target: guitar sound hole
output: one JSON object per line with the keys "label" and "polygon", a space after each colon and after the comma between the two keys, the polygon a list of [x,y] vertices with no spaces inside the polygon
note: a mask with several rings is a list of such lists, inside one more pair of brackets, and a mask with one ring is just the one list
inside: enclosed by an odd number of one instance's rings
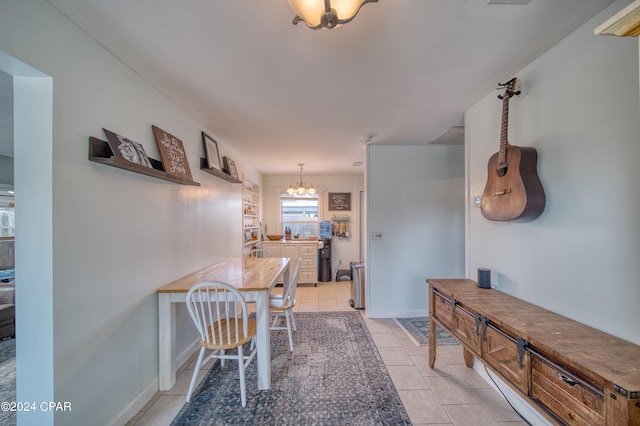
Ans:
{"label": "guitar sound hole", "polygon": [[504,165],[500,165],[496,170],[497,175],[500,177],[502,177],[506,175],[507,174],[508,166],[507,164],[502,164]]}

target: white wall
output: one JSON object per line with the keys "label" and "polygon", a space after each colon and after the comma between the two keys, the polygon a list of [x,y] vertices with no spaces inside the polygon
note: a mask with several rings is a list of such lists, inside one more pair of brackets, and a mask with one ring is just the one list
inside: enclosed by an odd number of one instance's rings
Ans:
{"label": "white wall", "polygon": [[[461,277],[464,273],[464,147],[439,145],[415,146],[397,146],[369,145],[367,153],[367,191],[368,253],[365,279],[367,283],[366,312],[368,317],[408,317],[426,315],[428,311],[426,278]],[[372,240],[369,235],[382,232],[382,240]]]}
{"label": "white wall", "polygon": [[[241,253],[241,185],[230,184],[199,170],[199,157],[204,156],[200,134],[203,129],[215,138],[214,130],[204,129],[43,0],[0,2],[0,50],[49,75],[53,84],[53,122],[45,123],[53,134],[53,144],[45,131],[28,139],[30,146],[18,146],[26,140],[16,125],[16,201],[23,206],[16,207],[17,264],[18,298],[18,395],[37,401],[71,401],[73,411],[55,414],[55,423],[74,425],[121,423],[141,407],[129,403],[157,389],[158,363],[157,288],[208,264]],[[102,137],[102,126],[141,142],[151,157],[159,158],[151,130],[152,123],[183,139],[193,177],[202,187],[182,186],[87,161],[88,136]],[[218,140],[221,154],[233,157],[240,171],[259,181],[262,177],[222,140]],[[27,206],[42,219],[45,232],[39,237],[25,226],[24,212]],[[22,345],[36,326],[44,329],[45,339],[39,347]],[[189,342],[192,327],[182,312],[178,333],[183,344]],[[52,418],[38,419],[27,413],[19,413],[20,424],[51,424]],[[38,362],[41,388],[25,373]],[[41,165],[43,170],[34,175],[24,164]],[[39,306],[44,310],[39,316],[27,317]],[[40,193],[29,193],[36,183]]]}
{"label": "white wall", "polygon": [[[359,213],[358,209],[359,191],[364,189],[364,175],[344,175],[338,176],[308,175],[303,172],[303,181],[312,183],[318,190],[322,198],[321,203],[320,220],[330,220],[335,215],[343,216],[348,215],[351,219],[351,238],[332,238],[331,246],[332,266],[332,273],[338,269],[349,269],[349,262],[361,260],[362,256],[359,252]],[[294,182],[299,182],[299,175],[271,175],[264,177],[263,194],[263,223],[268,225],[269,233],[276,234],[280,232],[276,227],[280,191],[285,190]],[[351,201],[352,207],[351,211],[328,211],[328,192],[346,192],[351,193]]]}
{"label": "white wall", "polygon": [[[3,54],[2,65],[13,71],[14,108],[15,168],[21,172],[15,179],[16,223],[16,282],[23,285],[16,285],[16,344],[16,380],[17,390],[16,401],[53,401],[55,396],[54,390],[53,295],[53,226],[51,181],[52,177],[52,154],[53,86],[51,78]],[[23,411],[16,413],[19,424],[50,424],[53,419],[53,412],[41,411]]]}
{"label": "white wall", "polygon": [[[468,179],[467,201],[469,254],[467,261],[467,276],[475,279],[477,267],[485,267],[493,270],[493,282],[501,290],[581,322],[636,343],[640,343],[640,310],[636,307],[640,296],[638,254],[640,250],[640,167],[640,129],[637,40],[593,35],[593,29],[625,6],[629,1],[618,1],[517,74],[525,84],[525,96],[510,102],[509,140],[512,144],[535,147],[539,153],[538,169],[547,197],[546,209],[538,219],[527,223],[502,223],[486,221],[478,208],[471,207],[472,196],[481,194],[487,177],[487,160],[498,148],[500,125],[501,103],[493,92],[468,110],[466,115]],[[496,76],[496,81],[507,80],[512,76]]]}

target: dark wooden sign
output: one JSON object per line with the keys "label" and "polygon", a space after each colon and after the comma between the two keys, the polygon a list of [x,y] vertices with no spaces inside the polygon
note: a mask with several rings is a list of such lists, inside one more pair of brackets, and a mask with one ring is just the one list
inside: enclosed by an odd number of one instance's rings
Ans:
{"label": "dark wooden sign", "polygon": [[351,193],[329,193],[329,206],[328,210],[343,211],[351,211]]}
{"label": "dark wooden sign", "polygon": [[192,180],[192,177],[185,150],[181,140],[170,134],[155,126],[152,126],[153,131],[161,158],[165,173],[167,173]]}

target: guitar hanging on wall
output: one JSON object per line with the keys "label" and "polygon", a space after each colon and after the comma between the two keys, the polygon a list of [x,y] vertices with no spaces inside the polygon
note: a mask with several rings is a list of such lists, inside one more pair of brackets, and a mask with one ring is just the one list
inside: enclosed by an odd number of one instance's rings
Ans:
{"label": "guitar hanging on wall", "polygon": [[505,88],[504,94],[497,97],[502,100],[502,119],[499,151],[491,156],[488,163],[488,176],[481,200],[481,210],[484,217],[489,220],[496,221],[528,221],[537,218],[545,208],[545,193],[537,173],[537,152],[535,148],[513,146],[507,141],[509,103],[510,97],[521,94],[516,88],[517,78],[515,77],[506,83],[498,85]]}

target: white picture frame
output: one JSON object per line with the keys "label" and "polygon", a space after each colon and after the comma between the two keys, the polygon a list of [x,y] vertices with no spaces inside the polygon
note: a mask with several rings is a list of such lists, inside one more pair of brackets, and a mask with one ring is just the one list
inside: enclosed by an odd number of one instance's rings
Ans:
{"label": "white picture frame", "polygon": [[217,170],[222,171],[217,143],[217,142],[203,131],[202,134],[202,138],[206,157],[208,168]]}

